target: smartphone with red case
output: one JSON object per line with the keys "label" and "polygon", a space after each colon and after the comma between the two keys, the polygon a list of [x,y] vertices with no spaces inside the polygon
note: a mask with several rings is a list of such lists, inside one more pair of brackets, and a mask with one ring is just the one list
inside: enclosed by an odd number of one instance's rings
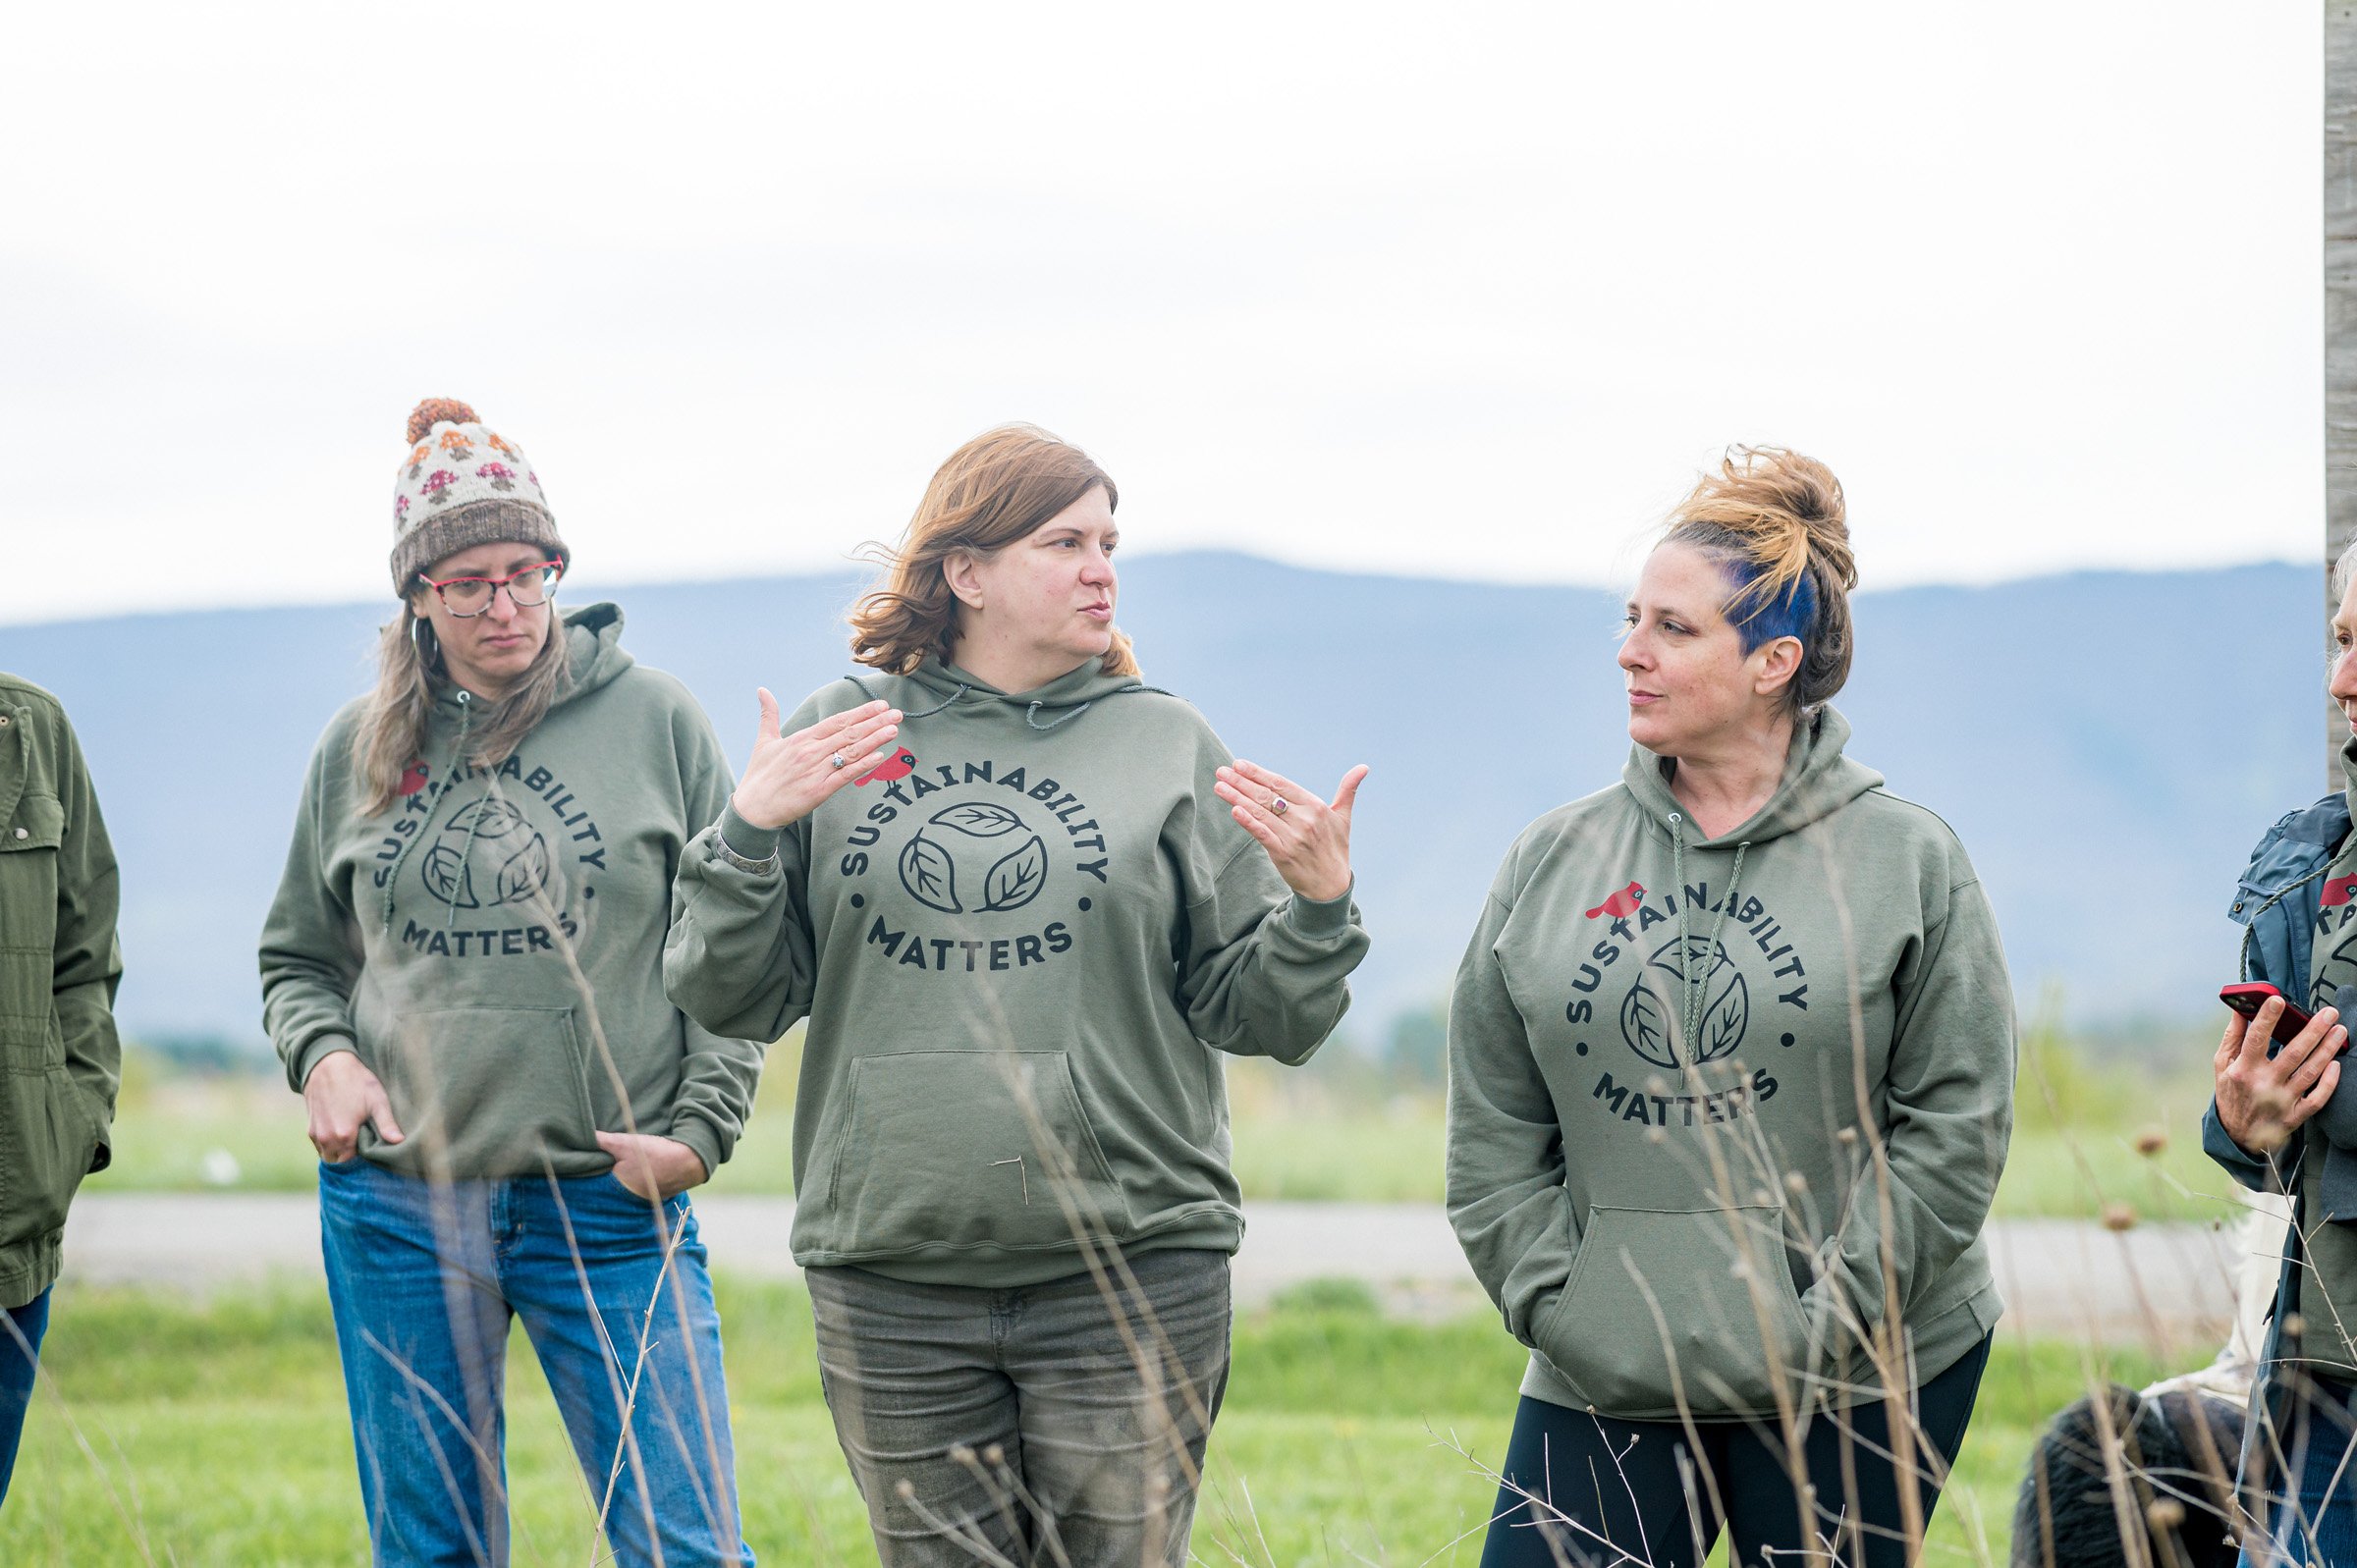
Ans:
{"label": "smartphone with red case", "polygon": [[[2247,1019],[2255,1018],[2267,1000],[2282,999],[2277,987],[2263,983],[2227,984],[2220,993],[2220,1001]],[[2313,1021],[2311,1014],[2286,999],[2274,1028],[2273,1039],[2279,1044],[2290,1042]]]}

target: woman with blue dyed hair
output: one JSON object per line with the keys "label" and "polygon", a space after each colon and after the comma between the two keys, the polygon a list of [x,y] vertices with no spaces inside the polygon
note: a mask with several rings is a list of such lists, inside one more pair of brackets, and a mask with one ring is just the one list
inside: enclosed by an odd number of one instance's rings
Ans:
{"label": "woman with blue dyed hair", "polygon": [[2010,1136],[2015,1038],[2011,992],[1992,911],[1955,835],[1844,753],[1850,727],[1830,705],[1850,667],[1852,563],[1840,486],[1825,465],[1791,452],[1736,448],[1677,508],[1628,602],[1620,650],[1632,749],[1619,784],[1539,818],[1506,856],[1459,972],[1451,1016],[1448,1209],[1469,1262],[1531,1357],[1483,1557],[1485,1568],[1595,1561],[1699,1568],[1723,1529],[1732,1535],[1730,1562],[1837,1561],[1855,1568],[1911,1562],[1969,1420],[2001,1306],[1981,1237]]}

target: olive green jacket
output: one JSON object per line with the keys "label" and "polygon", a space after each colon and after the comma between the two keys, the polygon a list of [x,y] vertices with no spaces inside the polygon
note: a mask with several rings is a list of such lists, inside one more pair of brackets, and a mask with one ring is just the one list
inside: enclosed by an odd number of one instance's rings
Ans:
{"label": "olive green jacket", "polygon": [[58,1276],[65,1212],[83,1175],[104,1168],[112,1157],[110,1125],[120,1069],[120,1047],[111,1008],[122,967],[116,934],[119,893],[116,862],[77,739],[57,699],[38,687],[0,672],[0,1307],[23,1306],[37,1297]]}

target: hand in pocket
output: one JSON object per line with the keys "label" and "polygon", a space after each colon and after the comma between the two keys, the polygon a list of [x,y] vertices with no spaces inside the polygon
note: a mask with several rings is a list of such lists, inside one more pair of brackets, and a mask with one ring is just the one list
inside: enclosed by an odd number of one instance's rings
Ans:
{"label": "hand in pocket", "polygon": [[375,1074],[350,1051],[336,1051],[316,1061],[302,1090],[308,1114],[307,1134],[322,1161],[333,1165],[356,1158],[358,1130],[363,1123],[373,1122],[381,1139],[388,1144],[400,1144],[406,1136],[395,1121],[385,1088]]}
{"label": "hand in pocket", "polygon": [[600,1132],[596,1136],[599,1144],[615,1161],[612,1174],[630,1191],[650,1203],[664,1201],[708,1179],[708,1173],[699,1155],[685,1143],[661,1136]]}

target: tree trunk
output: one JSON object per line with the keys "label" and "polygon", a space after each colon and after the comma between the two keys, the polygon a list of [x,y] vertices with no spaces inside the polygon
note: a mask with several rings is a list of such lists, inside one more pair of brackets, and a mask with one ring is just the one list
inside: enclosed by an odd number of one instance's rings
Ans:
{"label": "tree trunk", "polygon": [[[2327,569],[2357,537],[2357,0],[2329,0],[2324,13],[2323,246],[2326,404],[2326,521],[2325,562]],[[2328,698],[2328,788],[2340,785],[2339,752],[2350,727]],[[2327,588],[2328,619],[2336,609]]]}

